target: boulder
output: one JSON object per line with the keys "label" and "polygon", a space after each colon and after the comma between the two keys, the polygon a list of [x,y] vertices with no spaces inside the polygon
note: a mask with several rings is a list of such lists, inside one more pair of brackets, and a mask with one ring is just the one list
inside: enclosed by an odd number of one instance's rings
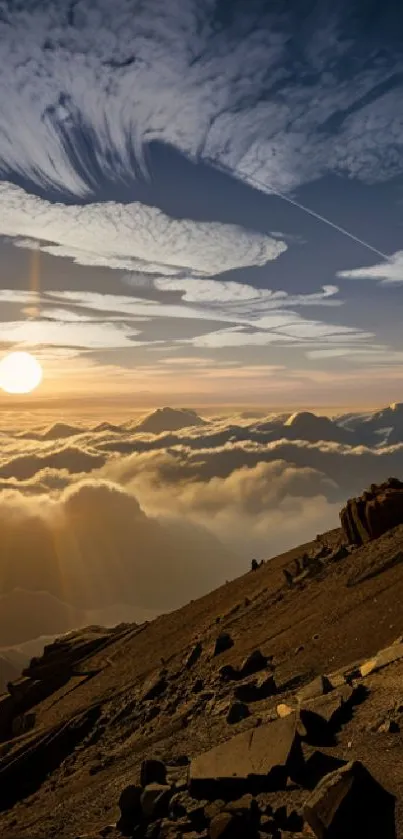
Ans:
{"label": "boulder", "polygon": [[313,698],[324,695],[332,690],[332,685],[327,677],[321,675],[316,678],[298,691],[297,695],[297,699],[300,703]]}
{"label": "boulder", "polygon": [[218,672],[219,678],[223,681],[235,681],[239,679],[239,672],[233,665],[229,664],[225,664],[220,668]]}
{"label": "boulder", "polygon": [[347,764],[325,776],[319,783],[304,805],[303,814],[314,835],[318,839],[378,839],[395,839],[394,810],[394,797],[383,788],[370,774],[363,764],[357,761]]}
{"label": "boulder", "polygon": [[201,656],[203,651],[202,643],[197,642],[189,654],[185,661],[184,665],[187,670],[191,669],[197,662]]}
{"label": "boulder", "polygon": [[242,678],[253,675],[258,672],[266,668],[268,663],[268,657],[263,654],[258,648],[249,654],[244,660],[240,668],[240,677]]}
{"label": "boulder", "polygon": [[214,657],[221,654],[226,651],[230,649],[234,644],[234,642],[229,633],[223,631],[217,638],[215,644],[213,654]]}
{"label": "boulder", "polygon": [[296,730],[297,722],[294,714],[244,732],[200,755],[192,760],[189,773],[190,792],[202,793],[211,798],[221,797],[216,794],[227,789],[236,789],[241,794],[248,791],[251,781],[266,789],[284,789],[288,777],[294,779],[299,775],[303,762],[300,738]]}
{"label": "boulder", "polygon": [[140,781],[142,788],[152,783],[165,784],[166,782],[167,770],[165,765],[162,761],[154,759],[147,759],[142,762],[140,773]]}
{"label": "boulder", "polygon": [[142,813],[145,818],[154,820],[162,817],[168,814],[170,800],[173,793],[171,786],[166,784],[152,783],[146,786],[142,791],[140,800]]}
{"label": "boulder", "polygon": [[256,679],[251,680],[242,684],[237,685],[234,691],[234,695],[240,702],[253,702],[265,699],[276,694],[277,688],[273,675],[265,675],[264,675]]}
{"label": "boulder", "polygon": [[236,724],[240,722],[250,716],[250,712],[247,705],[241,702],[237,701],[230,705],[226,719],[229,724]]}
{"label": "boulder", "polygon": [[142,690],[141,697],[139,697],[143,700],[153,700],[157,698],[162,695],[165,691],[168,685],[165,675],[163,675],[159,674],[155,674],[148,679],[145,683]]}
{"label": "boulder", "polygon": [[123,789],[119,799],[119,808],[121,813],[121,817],[118,823],[117,827],[123,831],[132,828],[140,822],[142,816],[141,803],[142,788],[139,786],[133,785],[129,785]]}

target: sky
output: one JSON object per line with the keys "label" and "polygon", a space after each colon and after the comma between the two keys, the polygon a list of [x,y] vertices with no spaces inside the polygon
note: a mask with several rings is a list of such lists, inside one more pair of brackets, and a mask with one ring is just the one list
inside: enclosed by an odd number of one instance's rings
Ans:
{"label": "sky", "polygon": [[0,13],[0,352],[21,349],[33,352],[43,365],[44,379],[36,393],[25,397],[0,396],[2,410],[60,404],[79,412],[91,405],[126,411],[161,405],[211,406],[322,407],[345,410],[400,401],[403,369],[401,330],[403,295],[403,11],[396,0],[248,0],[113,0],[17,0],[1,0]]}

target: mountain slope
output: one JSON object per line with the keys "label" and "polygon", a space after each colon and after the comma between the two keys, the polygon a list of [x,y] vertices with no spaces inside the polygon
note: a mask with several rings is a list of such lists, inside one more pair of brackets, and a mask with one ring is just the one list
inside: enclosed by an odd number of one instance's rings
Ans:
{"label": "mountain slope", "polygon": [[[107,640],[107,646],[75,664],[73,673],[66,668],[66,682],[34,707],[35,728],[0,749],[0,782],[4,791],[12,760],[34,755],[45,735],[58,742],[60,727],[74,724],[67,744],[60,740],[60,752],[44,778],[29,776],[28,790],[24,792],[24,761],[17,775],[20,801],[0,815],[0,834],[6,838],[42,839],[54,836],[67,839],[99,830],[119,817],[118,801],[121,789],[137,780],[143,758],[162,758],[173,767],[181,755],[192,757],[270,717],[279,702],[293,702],[294,691],[318,675],[346,667],[388,645],[403,633],[403,562],[390,567],[390,559],[403,551],[403,526],[352,552],[338,550],[342,533],[334,530],[320,540],[278,557],[179,610],[138,627],[123,627]],[[341,731],[333,748],[341,759],[363,759],[367,767],[398,799],[396,807],[397,837],[403,837],[403,745],[400,734],[369,734],[371,725],[397,707],[403,681],[403,664],[399,662],[365,680],[370,698],[356,708],[352,718]],[[273,660],[277,694],[249,704],[250,716],[233,726],[227,722],[228,704],[233,700],[234,684],[221,680],[219,672],[223,665],[239,666],[247,654],[259,648]],[[321,552],[326,557],[315,575],[288,586],[283,573],[308,551],[313,556]],[[234,644],[219,655],[213,655],[217,635],[228,632]],[[190,667],[183,666],[197,642],[201,644],[201,656]],[[289,794],[298,807],[306,793],[299,789]],[[285,802],[285,792],[272,797],[273,806]],[[389,754],[393,744],[393,766]],[[41,759],[49,760],[49,749]],[[327,544],[331,553],[320,547]]]}

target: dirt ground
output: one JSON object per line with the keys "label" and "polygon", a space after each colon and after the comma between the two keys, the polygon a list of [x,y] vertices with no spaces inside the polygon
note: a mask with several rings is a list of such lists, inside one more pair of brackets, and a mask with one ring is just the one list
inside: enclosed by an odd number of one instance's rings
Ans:
{"label": "dirt ground", "polygon": [[[316,577],[289,588],[282,573],[296,558],[317,546],[313,542],[278,557],[174,613],[164,615],[139,629],[134,629],[83,664],[82,671],[98,671],[96,676],[78,675],[34,709],[36,714],[35,728],[29,734],[0,745],[0,780],[3,760],[30,743],[40,733],[99,703],[102,712],[95,733],[77,745],[34,791],[0,815],[0,836],[4,839],[70,839],[95,831],[116,820],[119,794],[126,784],[136,782],[143,757],[159,757],[171,763],[179,755],[193,756],[268,717],[277,703],[290,696],[295,688],[310,681],[315,675],[328,673],[372,655],[395,641],[403,632],[403,564],[390,565],[391,559],[403,549],[403,527],[399,527],[372,543],[329,565]],[[403,733],[403,662],[392,665],[364,680],[370,694],[341,731],[332,753],[349,760],[361,759],[377,779],[397,797],[396,811],[397,837],[403,839],[403,734],[378,732],[380,724],[401,705]],[[236,726],[229,726],[219,706],[226,700],[217,689],[217,670],[228,662],[237,667],[249,652],[257,648],[272,656],[279,696],[255,703],[252,716]],[[168,672],[168,698],[152,704],[141,702],[144,682],[164,668]],[[218,657],[211,656],[215,639],[223,629],[230,634],[235,644]],[[208,695],[202,713],[196,712],[192,686],[197,678],[201,679]],[[197,640],[203,644],[203,655],[189,672],[183,663]],[[322,538],[334,546],[340,539],[340,532],[334,531]],[[296,803],[303,801],[303,790],[296,794]]]}

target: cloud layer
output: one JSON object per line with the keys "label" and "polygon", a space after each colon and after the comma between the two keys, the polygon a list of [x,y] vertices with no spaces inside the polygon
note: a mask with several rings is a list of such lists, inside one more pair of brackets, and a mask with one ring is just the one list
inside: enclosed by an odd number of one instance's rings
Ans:
{"label": "cloud layer", "polygon": [[188,426],[198,418],[188,412],[176,413],[176,430],[172,430],[175,412],[162,412],[151,419],[157,433],[145,433],[151,421],[82,428],[60,424],[17,433],[4,429],[0,469],[0,519],[2,538],[0,569],[0,598],[18,589],[34,592],[44,591],[76,610],[115,608],[131,609],[133,617],[169,610],[247,570],[252,556],[268,558],[338,524],[338,512],[347,497],[392,474],[403,476],[403,410],[400,404],[369,415],[346,415],[333,420],[307,413],[259,418],[219,418]]}

